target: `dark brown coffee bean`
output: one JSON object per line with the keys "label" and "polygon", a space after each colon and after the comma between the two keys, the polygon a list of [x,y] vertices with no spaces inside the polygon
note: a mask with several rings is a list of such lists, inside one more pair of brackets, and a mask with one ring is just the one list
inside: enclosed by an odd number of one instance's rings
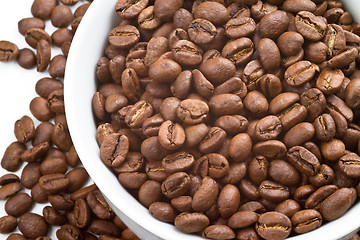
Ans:
{"label": "dark brown coffee bean", "polygon": [[268,173],[269,167],[269,163],[266,159],[265,157],[259,155],[259,156],[254,157],[249,163],[248,168],[248,173],[249,177],[254,183],[259,184],[265,180],[266,180]]}
{"label": "dark brown coffee bean", "polygon": [[303,42],[304,44],[304,39],[301,34],[300,34],[296,32],[283,32],[285,33],[281,34],[277,40],[277,44],[282,54],[286,56],[293,56],[297,54],[302,48]]}
{"label": "dark brown coffee bean", "polygon": [[338,190],[326,198],[321,204],[319,210],[321,214],[325,220],[330,221],[334,220],[342,216],[354,203],[356,199],[356,190],[353,188],[343,188]]}
{"label": "dark brown coffee bean", "polygon": [[172,154],[165,157],[162,161],[162,165],[166,172],[173,173],[181,171],[185,171],[192,167],[193,163],[194,165],[195,160],[194,156],[189,153],[185,152],[179,152]]}
{"label": "dark brown coffee bean", "polygon": [[308,0],[302,1],[304,0],[287,0],[283,3],[283,7],[285,11],[296,13],[300,11],[305,11],[314,12],[316,8],[316,4],[312,1]]}
{"label": "dark brown coffee bean", "polygon": [[238,18],[233,18],[228,21],[225,26],[226,35],[230,38],[235,38],[235,39],[248,36],[254,33],[256,29],[256,24],[254,20],[252,18],[248,17],[236,17]]}
{"label": "dark brown coffee bean", "polygon": [[0,199],[5,199],[13,195],[21,190],[22,188],[21,184],[18,182],[11,182],[6,184],[0,188]]}
{"label": "dark brown coffee bean", "polygon": [[30,210],[31,209],[33,205],[33,201],[31,197],[28,194],[24,193],[19,193],[17,194],[6,201],[5,206],[5,210],[7,214],[15,217],[19,217]]}
{"label": "dark brown coffee bean", "polygon": [[353,111],[348,107],[344,101],[335,95],[331,95],[326,99],[327,101],[328,108],[335,110],[342,114],[346,119],[348,122],[352,122],[354,115]]}
{"label": "dark brown coffee bean", "polygon": [[325,68],[320,74],[316,82],[316,87],[320,89],[324,94],[332,94],[338,91],[341,87],[344,79],[344,75],[340,69],[332,70],[328,68]]}
{"label": "dark brown coffee bean", "polygon": [[54,208],[55,209],[59,211],[69,211],[73,209],[74,205],[74,201],[69,198],[68,196],[64,195],[49,195],[48,200],[50,203]]}
{"label": "dark brown coffee bean", "polygon": [[67,179],[69,179],[70,183],[69,187],[66,190],[66,192],[71,193],[73,193],[81,188],[88,180],[89,176],[85,169],[81,167],[79,168],[75,168],[67,173],[66,176]]}
{"label": "dark brown coffee bean", "polygon": [[10,174],[12,173],[8,174],[5,174],[0,177],[0,184],[1,186],[11,183],[20,182],[20,180],[18,176],[14,174]]}
{"label": "dark brown coffee bean", "polygon": [[279,202],[283,201],[289,197],[289,191],[287,187],[283,185],[269,180],[264,180],[260,185],[258,190],[261,197],[270,201]]}
{"label": "dark brown coffee bean", "polygon": [[296,212],[300,211],[300,204],[296,201],[292,199],[288,199],[282,202],[281,202],[276,206],[275,211],[279,212],[289,217],[290,219]]}
{"label": "dark brown coffee bean", "polygon": [[320,169],[320,165],[319,161],[316,156],[309,151],[303,147],[299,146],[295,146],[295,147],[290,148],[287,154],[287,158],[289,162],[293,165],[301,172],[306,175],[314,175],[318,173]]}
{"label": "dark brown coffee bean", "polygon": [[25,147],[24,143],[18,142],[13,142],[7,147],[1,160],[1,167],[9,171],[14,172],[18,170],[22,163],[21,159],[20,158],[21,154],[26,150],[26,145]]}
{"label": "dark brown coffee bean", "polygon": [[124,1],[117,1],[115,8],[115,10],[118,16],[123,19],[130,19],[135,17],[147,6],[148,2],[148,0],[143,0],[138,2],[134,0],[130,1]]}
{"label": "dark brown coffee bean", "polygon": [[172,199],[171,201],[171,205],[175,207],[178,211],[183,212],[190,212],[192,210],[191,207],[192,197],[188,196],[180,196],[180,197]]}
{"label": "dark brown coffee bean", "polygon": [[277,6],[274,5],[269,3],[263,3],[263,1],[260,1],[256,2],[254,1],[253,5],[251,7],[251,13],[254,17],[255,19],[260,20],[267,14],[268,14],[277,10]]}
{"label": "dark brown coffee bean", "polygon": [[204,2],[199,5],[198,5],[193,13],[195,18],[200,18],[208,20],[214,24],[217,25],[222,25],[226,23],[229,19],[230,18],[229,13],[225,6],[217,2]]}
{"label": "dark brown coffee bean", "polygon": [[47,193],[52,194],[56,194],[60,192],[65,190],[68,186],[70,182],[66,177],[64,174],[57,173],[55,174],[51,174],[40,177],[39,182],[41,189]]}
{"label": "dark brown coffee bean", "polygon": [[152,216],[154,216],[154,218],[163,222],[167,222],[172,223],[174,222],[176,216],[176,212],[174,208],[171,204],[164,202],[153,202],[149,207],[149,211]]}
{"label": "dark brown coffee bean", "polygon": [[360,157],[355,153],[350,153],[346,154],[340,158],[338,164],[338,168],[346,175],[353,178],[357,178],[359,174],[357,169],[359,165],[360,161]]}
{"label": "dark brown coffee bean", "polygon": [[346,91],[345,100],[347,105],[352,108],[357,108],[360,104],[359,91],[360,87],[360,79],[356,78],[356,79],[351,80],[347,87],[346,86]]}
{"label": "dark brown coffee bean", "polygon": [[253,148],[254,153],[259,155],[263,155],[264,157],[272,159],[273,158],[279,158],[283,157],[286,153],[286,148],[285,144],[277,140],[267,140],[269,141],[260,142],[255,144]]}
{"label": "dark brown coffee bean", "polygon": [[52,142],[62,150],[65,151],[69,151],[72,145],[72,140],[71,140],[69,132],[66,126],[65,126],[61,123],[57,123],[54,127],[52,132],[51,135]]}
{"label": "dark brown coffee bean", "polygon": [[91,192],[86,196],[86,200],[91,210],[98,218],[108,220],[112,219],[114,217],[114,213],[111,208],[105,200],[100,191],[96,190]]}
{"label": "dark brown coffee bean", "polygon": [[260,239],[256,232],[253,228],[249,227],[250,228],[246,228],[240,229],[238,230],[236,236],[239,239],[243,239],[247,240],[249,239],[258,240]]}
{"label": "dark brown coffee bean", "polygon": [[40,167],[40,163],[38,162],[31,162],[33,163],[28,163],[24,168],[21,175],[21,182],[23,185],[25,187],[29,189],[30,189],[35,186],[38,182],[40,177],[41,177]]}
{"label": "dark brown coffee bean", "polygon": [[307,209],[295,213],[291,218],[292,224],[293,224],[293,228],[296,233],[305,233],[313,230],[321,226],[322,222],[322,218],[321,214],[317,211],[312,209]]}
{"label": "dark brown coffee bean", "polygon": [[225,58],[221,57],[218,57],[207,60],[201,64],[199,69],[212,84],[216,84],[217,85],[222,83],[234,76],[236,69],[235,65],[233,64],[231,59],[229,60]]}
{"label": "dark brown coffee bean", "polygon": [[19,51],[19,55],[17,59],[18,64],[22,67],[26,69],[32,69],[36,64],[36,59],[35,55],[32,50],[28,49],[29,48],[24,48]]}
{"label": "dark brown coffee bean", "polygon": [[129,141],[127,137],[118,133],[111,133],[109,136],[104,139],[101,145],[100,150],[100,155],[101,159],[107,166],[112,167],[119,167],[125,160],[127,154],[129,150]]}
{"label": "dark brown coffee bean", "polygon": [[315,134],[315,129],[312,123],[304,122],[298,124],[289,130],[285,135],[283,139],[284,142],[287,147],[292,147],[297,145],[301,145],[306,142],[313,138]]}
{"label": "dark brown coffee bean", "polygon": [[181,72],[173,83],[171,84],[170,89],[172,94],[176,97],[180,99],[184,99],[188,94],[190,91],[191,83],[192,79],[192,75],[191,71],[186,70],[186,71]]}
{"label": "dark brown coffee bean", "polygon": [[211,42],[214,38],[216,34],[216,27],[209,21],[205,19],[198,18],[198,19],[193,20],[190,25],[188,30],[189,38],[194,42],[197,44],[206,44]]}
{"label": "dark brown coffee bean", "polygon": [[287,30],[289,24],[289,20],[287,14],[283,11],[277,10],[265,15],[260,21],[259,24],[259,28],[261,36],[265,38],[276,38],[281,35],[281,34]]}
{"label": "dark brown coffee bean", "polygon": [[53,0],[37,0],[35,1],[34,1],[31,7],[31,12],[34,17],[37,17],[44,20],[49,19],[52,11],[55,6],[57,5],[57,1]]}
{"label": "dark brown coffee bean", "polygon": [[176,28],[181,28],[185,30],[187,30],[193,19],[193,16],[187,9],[181,8],[176,11],[175,12],[173,16],[173,22]]}
{"label": "dark brown coffee bean", "polygon": [[232,239],[235,237],[235,233],[234,232],[231,228],[226,225],[211,225],[203,230],[202,235],[202,237],[214,239]]}
{"label": "dark brown coffee bean", "polygon": [[306,45],[304,50],[305,52],[305,59],[306,59],[314,63],[319,64],[325,61],[327,56],[328,48],[326,44],[322,42],[318,41],[319,42],[311,42],[307,44]]}
{"label": "dark brown coffee bean", "polygon": [[31,190],[31,195],[34,201],[38,203],[45,203],[48,199],[48,195],[44,192],[40,186],[40,185],[38,182]]}
{"label": "dark brown coffee bean", "polygon": [[229,148],[229,154],[233,160],[237,162],[241,162],[245,160],[247,158],[251,151],[252,147],[252,141],[249,135],[245,133],[239,133],[231,139],[230,145]]}
{"label": "dark brown coffee bean", "polygon": [[37,49],[36,57],[37,72],[42,72],[46,70],[50,62],[51,56],[51,47],[49,42],[41,38],[37,44],[36,51]]}
{"label": "dark brown coffee bean", "polygon": [[83,236],[80,230],[76,227],[72,225],[68,224],[61,226],[61,228],[56,231],[56,235],[59,240],[69,240],[67,239],[73,240],[78,239],[82,239]]}
{"label": "dark brown coffee bean", "polygon": [[67,27],[71,22],[73,18],[73,16],[71,10],[68,6],[62,5],[59,5],[55,6],[51,13],[50,19],[51,17],[51,22],[54,27],[61,28]]}
{"label": "dark brown coffee bean", "polygon": [[308,61],[301,61],[292,65],[286,70],[284,75],[286,82],[289,86],[296,87],[300,86],[309,81],[313,78],[318,68],[317,66]]}
{"label": "dark brown coffee bean", "polygon": [[0,233],[4,234],[9,233],[15,230],[17,226],[17,219],[15,217],[11,216],[4,216],[0,218]]}
{"label": "dark brown coffee bean", "polygon": [[190,188],[191,180],[189,176],[189,175],[184,172],[178,172],[171,175],[162,183],[161,188],[163,194],[167,197],[172,199],[180,196],[185,194]]}
{"label": "dark brown coffee bean", "polygon": [[156,136],[145,139],[141,144],[141,154],[146,158],[149,160],[153,160],[158,161],[163,159],[166,155],[170,154],[170,151],[162,147],[161,144],[160,144],[157,136]]}
{"label": "dark brown coffee bean", "polygon": [[295,185],[299,183],[301,179],[301,175],[300,174],[295,167],[288,163],[288,162],[281,160],[274,160],[270,162],[269,169],[269,176],[273,179],[281,184],[287,185],[288,186]]}
{"label": "dark brown coffee bean", "polygon": [[54,115],[50,110],[48,101],[45,99],[41,97],[35,97],[30,103],[30,110],[31,112],[34,116],[36,118],[40,121],[44,121],[43,122],[50,120]]}
{"label": "dark brown coffee bean", "polygon": [[46,41],[50,44],[52,43],[51,37],[50,37],[48,33],[41,29],[37,28],[30,28],[32,29],[27,30],[25,34],[25,39],[26,41],[32,48],[36,48],[40,40],[42,39]]}
{"label": "dark brown coffee bean", "polygon": [[208,210],[215,202],[217,198],[219,192],[218,187],[216,181],[209,177],[205,177],[202,181],[201,185],[198,190],[194,194],[192,203],[192,207],[195,211],[202,212]]}
{"label": "dark brown coffee bean", "polygon": [[315,119],[314,124],[315,129],[317,138],[322,141],[329,141],[335,136],[336,130],[335,122],[331,115],[327,114],[324,114]]}
{"label": "dark brown coffee bean", "polygon": [[267,97],[273,98],[280,94],[282,91],[282,87],[280,79],[275,75],[271,74],[266,74],[261,77],[257,80],[260,82],[260,87],[263,94]]}
{"label": "dark brown coffee bean", "polygon": [[134,102],[139,100],[140,95],[140,91],[141,89],[139,80],[137,75],[134,69],[130,68],[126,68],[122,73],[121,80],[122,78],[122,84],[124,92],[124,94],[129,100]]}
{"label": "dark brown coffee bean", "polygon": [[170,59],[158,59],[157,61],[153,63],[149,69],[149,77],[154,80],[153,81],[161,83],[166,83],[174,81],[180,73],[181,71],[181,66],[177,63],[174,61]]}
{"label": "dark brown coffee bean", "polygon": [[99,235],[107,235],[119,237],[121,235],[121,231],[116,225],[109,221],[105,220],[96,220],[98,219],[94,220],[90,223],[89,230],[93,233]]}
{"label": "dark brown coffee bean", "polygon": [[263,118],[258,121],[255,127],[255,136],[258,140],[263,141],[272,139],[276,139],[279,134],[281,133],[282,129],[282,127],[281,122],[279,118],[275,116],[270,115],[268,116]]}
{"label": "dark brown coffee bean", "polygon": [[42,213],[45,220],[48,224],[58,226],[64,225],[66,222],[66,217],[58,211],[52,207],[48,206],[46,206],[45,208],[44,206]]}
{"label": "dark brown coffee bean", "polygon": [[208,116],[209,110],[209,106],[204,102],[200,100],[192,99],[187,99],[183,101],[182,101],[178,107],[177,110],[177,115],[180,120],[187,124],[195,124],[202,123]]}
{"label": "dark brown coffee bean", "polygon": [[131,189],[139,189],[143,183],[147,180],[147,175],[144,173],[137,172],[133,172],[127,173],[129,172],[125,172],[120,174],[119,173],[118,178],[119,182],[125,187]]}
{"label": "dark brown coffee bean", "polygon": [[266,239],[273,239],[273,235],[275,239],[283,239],[287,237],[290,233],[292,228],[290,219],[285,215],[281,213],[275,212],[268,212],[261,215],[260,216],[257,223],[256,224],[256,230],[258,234],[262,237]]}
{"label": "dark brown coffee bean", "polygon": [[53,57],[49,65],[49,70],[48,68],[49,73],[52,78],[64,78],[65,68],[66,64],[66,60],[65,56],[61,55],[56,55],[58,56]]}
{"label": "dark brown coffee bean", "polygon": [[78,228],[84,228],[89,225],[89,224],[91,220],[91,214],[90,209],[87,203],[84,199],[78,199],[75,203],[74,208],[74,212],[76,224]]}
{"label": "dark brown coffee bean", "polygon": [[226,58],[227,58],[232,61],[235,65],[241,65],[247,62],[251,57],[254,51],[254,45],[252,41],[248,38],[243,37],[230,42],[225,45],[222,51],[221,55]]}
{"label": "dark brown coffee bean", "polygon": [[253,91],[248,93],[248,94],[243,101],[245,108],[246,108],[251,112],[257,115],[261,115],[260,116],[264,114],[268,111],[269,104],[266,98],[261,92],[255,90]]}
{"label": "dark brown coffee bean", "polygon": [[33,138],[35,134],[35,129],[34,124],[31,118],[25,115],[26,116],[24,116],[15,122],[14,131],[15,136],[19,142],[24,143],[28,142],[33,139]]}
{"label": "dark brown coffee bean", "polygon": [[145,101],[141,100],[131,107],[127,113],[126,114],[125,118],[125,122],[129,127],[134,128],[140,128],[145,120],[150,117],[151,117],[153,113],[153,109],[152,105]]}
{"label": "dark brown coffee bean", "polygon": [[218,198],[217,202],[218,210],[222,217],[227,218],[233,215],[237,210],[240,204],[240,192],[237,187],[231,184],[227,184],[221,191]]}
{"label": "dark brown coffee bean", "polygon": [[258,214],[252,211],[242,210],[243,211],[239,211],[234,214],[229,218],[228,223],[229,227],[233,228],[233,229],[249,227],[250,226],[258,221]]}
{"label": "dark brown coffee bean", "polygon": [[308,118],[311,122],[312,121],[317,117],[325,110],[326,106],[326,99],[324,95],[319,89],[315,88],[312,88],[308,90],[301,94],[301,98],[300,100],[302,105],[303,105],[307,108],[308,112]]}
{"label": "dark brown coffee bean", "polygon": [[191,233],[200,232],[206,228],[209,224],[210,221],[206,215],[202,213],[195,212],[193,213],[182,213],[178,215],[175,219],[174,223],[177,229],[183,232],[187,233]]}
{"label": "dark brown coffee bean", "polygon": [[139,192],[139,202],[145,206],[145,207],[149,208],[149,207],[152,203],[160,201],[162,196],[161,188],[161,184],[159,182],[152,180],[148,180],[140,187]]}
{"label": "dark brown coffee bean", "polygon": [[11,61],[17,58],[20,52],[18,48],[14,43],[7,41],[0,41],[0,61]]}
{"label": "dark brown coffee bean", "polygon": [[34,28],[45,29],[45,23],[42,19],[34,17],[28,17],[30,18],[25,18],[21,19],[18,23],[18,28],[19,32],[24,36],[28,29]]}
{"label": "dark brown coffee bean", "polygon": [[160,18],[156,16],[155,15],[154,10],[154,6],[150,6],[142,10],[138,16],[138,23],[140,28],[144,30],[153,30],[157,28],[161,25],[162,22]]}
{"label": "dark brown coffee bean", "polygon": [[[171,45],[167,38],[163,37],[154,37],[152,38],[151,38],[147,45],[146,54],[144,60],[144,65],[148,67],[157,60],[163,54],[168,51],[168,45],[171,46]],[[187,35],[186,31],[185,34]]]}
{"label": "dark brown coffee bean", "polygon": [[327,54],[330,58],[337,55],[344,51],[344,50],[346,46],[346,39],[344,30],[339,25],[333,24],[329,24],[327,28],[326,34],[324,40],[325,43],[327,47]]}
{"label": "dark brown coffee bean", "polygon": [[163,21],[168,21],[172,20],[174,14],[182,5],[183,1],[179,0],[163,1],[165,0],[159,0],[154,3],[154,9],[155,15],[161,19]]}
{"label": "dark brown coffee bean", "polygon": [[294,21],[295,21],[295,26],[297,31],[305,38],[312,41],[316,41],[321,40],[324,36],[325,35],[327,26],[323,19],[319,16],[315,16],[313,13],[306,11],[301,11],[297,13],[297,14]]}
{"label": "dark brown coffee bean", "polygon": [[231,115],[227,115],[219,117],[216,121],[215,120],[214,126],[222,128],[227,134],[233,135],[240,132],[244,132],[247,129],[248,125],[248,120],[244,117],[240,115],[235,115],[229,116]]}
{"label": "dark brown coffee bean", "polygon": [[221,116],[224,115],[228,115],[239,114],[243,108],[243,106],[242,101],[240,97],[234,94],[220,94],[210,98],[209,103],[210,111],[215,115]]}
{"label": "dark brown coffee bean", "polygon": [[297,93],[291,92],[285,92],[281,93],[274,98],[273,98],[269,104],[269,112],[273,114],[277,114],[280,113],[290,107],[295,103],[299,101],[300,99],[299,95]]}
{"label": "dark brown coffee bean", "polygon": [[216,95],[228,93],[232,93],[237,95],[241,98],[243,99],[246,95],[248,90],[245,84],[240,78],[236,77],[233,77],[216,87],[214,91],[214,95]]}
{"label": "dark brown coffee bean", "polygon": [[46,236],[48,232],[48,226],[46,222],[43,218],[43,217],[37,214],[33,213],[25,213],[25,214],[21,216],[18,223],[18,227],[20,231],[25,237],[29,238],[34,239],[41,236]]}
{"label": "dark brown coffee bean", "polygon": [[331,141],[327,142],[322,142],[320,146],[321,152],[324,158],[330,161],[336,161],[345,154],[345,145],[341,140],[337,139],[332,139]]}
{"label": "dark brown coffee bean", "polygon": [[140,33],[137,28],[131,25],[119,25],[110,31],[109,36],[109,40],[110,44],[119,49],[127,49],[132,47],[139,41],[140,37]]}

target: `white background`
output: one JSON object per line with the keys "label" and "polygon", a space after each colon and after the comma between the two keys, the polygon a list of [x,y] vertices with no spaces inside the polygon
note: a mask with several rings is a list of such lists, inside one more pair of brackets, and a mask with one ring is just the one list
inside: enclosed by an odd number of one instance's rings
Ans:
{"label": "white background", "polygon": [[[38,80],[43,77],[48,77],[48,73],[37,73],[36,68],[28,70],[24,69],[17,65],[16,61],[8,63],[0,62],[0,81],[1,85],[0,90],[0,160],[6,148],[9,144],[17,140],[14,136],[13,131],[15,121],[25,115],[27,115],[33,118],[35,125],[39,123],[31,114],[29,110],[29,104],[32,99],[37,96],[35,89],[35,85]],[[0,40],[7,40],[16,44],[20,48],[30,48],[25,41],[23,36],[18,31],[18,21],[26,17],[32,17],[30,10],[33,0],[0,0]],[[38,204],[36,203],[31,211],[42,215],[42,211],[43,207],[51,204]],[[46,20],[46,31],[50,34],[55,30],[52,26],[50,20]],[[6,215],[4,208],[5,201],[0,199],[0,217]],[[59,47],[53,47],[52,52],[52,57],[62,53]],[[54,227],[48,234],[53,240],[57,239],[55,234],[56,230]],[[73,12],[79,6],[88,1],[80,0],[79,3],[72,7]],[[9,172],[0,168],[0,176]],[[6,239],[7,235],[0,234],[0,239]],[[25,165],[24,163],[21,168],[17,173],[20,177],[21,170]],[[30,194],[28,190],[24,191]]]}

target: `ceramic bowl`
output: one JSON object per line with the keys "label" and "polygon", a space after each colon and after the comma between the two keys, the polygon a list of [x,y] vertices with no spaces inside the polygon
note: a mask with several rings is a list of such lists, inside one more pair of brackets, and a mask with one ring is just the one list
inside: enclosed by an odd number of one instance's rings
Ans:
{"label": "ceramic bowl", "polygon": [[[155,240],[161,239],[182,240],[201,240],[200,236],[185,234],[177,230],[173,225],[161,222],[152,217],[147,209],[143,206],[120,185],[116,177],[101,161],[99,155],[99,147],[96,140],[96,129],[91,104],[92,96],[96,91],[95,76],[96,64],[99,58],[103,56],[109,31],[118,24],[119,20],[114,10],[115,0],[95,0],[82,20],[74,38],[68,58],[64,82],[66,114],[71,136],[74,144],[83,164],[93,180],[109,202],[115,212],[134,233],[142,239]],[[356,203],[346,214],[339,219],[326,224],[314,231],[291,238],[293,240],[328,239],[346,239],[356,232],[360,225],[358,218],[360,214],[360,204]],[[347,7],[353,13],[355,18],[359,21],[360,6],[357,0],[348,1]]]}

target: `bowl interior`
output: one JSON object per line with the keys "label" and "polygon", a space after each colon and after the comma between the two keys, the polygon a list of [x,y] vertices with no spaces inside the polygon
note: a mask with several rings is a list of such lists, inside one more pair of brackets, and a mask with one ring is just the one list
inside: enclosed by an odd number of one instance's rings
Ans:
{"label": "bowl interior", "polygon": [[[91,104],[92,96],[96,92],[95,75],[96,63],[100,57],[104,56],[104,50],[107,43],[107,36],[109,31],[118,24],[119,20],[114,11],[115,0],[95,0],[91,5],[83,19],[77,31],[72,44],[68,58],[66,68],[64,89],[65,93],[65,109],[70,132],[74,144],[83,164],[93,180],[109,201],[114,210],[130,228],[142,239],[170,239],[174,240],[181,239],[198,240],[203,238],[198,236],[185,234],[177,230],[173,225],[161,222],[153,218],[149,213],[148,209],[143,206],[120,185],[116,177],[101,161],[99,155],[99,147],[96,141],[96,129]],[[309,233],[290,238],[291,240],[310,239],[347,239],[359,228],[360,224],[357,220],[360,213],[360,205],[358,202],[354,207],[338,220],[328,223],[316,230]],[[360,6],[356,0],[351,0],[346,3],[354,15],[356,19],[360,20]]]}

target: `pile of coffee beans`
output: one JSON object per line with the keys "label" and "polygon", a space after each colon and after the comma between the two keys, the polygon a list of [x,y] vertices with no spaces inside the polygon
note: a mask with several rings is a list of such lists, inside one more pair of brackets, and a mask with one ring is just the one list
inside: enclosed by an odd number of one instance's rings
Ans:
{"label": "pile of coffee beans", "polygon": [[360,62],[360,24],[355,24],[350,13],[343,10],[341,1],[329,0],[154,0],[118,0],[114,8],[119,17],[119,24],[110,31],[104,57],[99,58],[96,71],[98,88],[91,101],[97,121],[97,140],[100,147],[100,158],[117,176],[120,183],[145,206],[156,219],[174,224],[183,233],[196,233],[210,239],[280,239],[314,230],[327,222],[340,218],[357,200],[360,189],[360,125],[360,70],[356,67]]}
{"label": "pile of coffee beans", "polygon": [[[89,176],[85,169],[80,165],[80,160],[73,145],[70,137],[64,112],[63,81],[66,59],[73,35],[77,27],[90,4],[86,3],[79,5],[73,14],[69,6],[76,4],[79,0],[60,0],[61,4],[56,0],[34,0],[31,9],[33,17],[23,19],[19,21],[19,31],[25,38],[30,47],[36,49],[36,56],[30,48],[19,49],[15,44],[7,41],[0,41],[0,61],[11,61],[17,59],[19,66],[29,69],[36,67],[38,71],[48,71],[51,77],[42,78],[36,83],[35,90],[38,95],[30,103],[30,110],[33,116],[42,123],[36,126],[33,118],[26,115],[17,120],[14,125],[14,134],[17,140],[8,146],[1,160],[1,167],[10,172],[0,177],[0,200],[6,200],[5,207],[6,216],[0,216],[0,234],[11,234],[6,239],[11,240],[24,240],[28,239],[49,240],[52,226],[56,231],[57,239],[62,240],[97,240],[138,240],[139,238],[117,217],[94,184],[88,185]],[[53,25],[58,28],[51,36],[45,31],[45,24],[50,18]],[[62,48],[63,55],[58,55],[51,59],[51,44]],[[30,212],[35,204],[43,204],[42,215]],[[19,175],[13,174],[23,167]],[[13,233],[17,228],[21,233]],[[71,24],[71,29],[66,28]]]}

